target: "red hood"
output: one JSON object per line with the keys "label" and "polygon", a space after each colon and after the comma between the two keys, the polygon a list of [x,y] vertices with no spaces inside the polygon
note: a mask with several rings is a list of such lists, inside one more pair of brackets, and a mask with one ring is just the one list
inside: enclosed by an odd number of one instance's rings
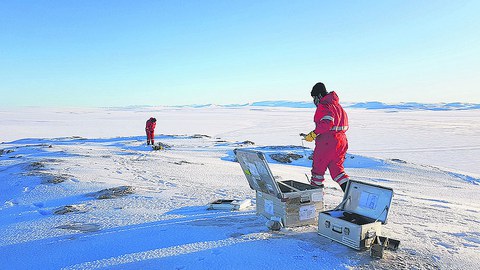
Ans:
{"label": "red hood", "polygon": [[320,101],[320,103],[326,104],[330,104],[339,103],[339,98],[335,92],[333,91],[323,97]]}

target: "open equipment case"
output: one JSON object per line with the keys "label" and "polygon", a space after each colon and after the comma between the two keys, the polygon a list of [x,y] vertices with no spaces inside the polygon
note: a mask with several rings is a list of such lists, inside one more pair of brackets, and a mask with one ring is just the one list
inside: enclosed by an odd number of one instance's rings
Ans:
{"label": "open equipment case", "polygon": [[240,149],[235,149],[234,152],[251,188],[256,191],[256,210],[257,214],[262,215],[271,220],[281,220],[283,227],[292,227],[315,224],[316,226],[319,213],[324,210],[324,203],[323,198],[324,192],[323,188],[292,180],[282,181],[276,181],[270,169],[265,156],[262,152],[252,150]]}
{"label": "open equipment case", "polygon": [[350,180],[342,201],[335,209],[322,212],[319,214],[318,225],[318,232],[319,234],[357,250],[363,250],[371,247],[377,237],[381,235],[382,224],[386,224],[389,210],[393,195],[393,190],[389,188],[353,180]]}

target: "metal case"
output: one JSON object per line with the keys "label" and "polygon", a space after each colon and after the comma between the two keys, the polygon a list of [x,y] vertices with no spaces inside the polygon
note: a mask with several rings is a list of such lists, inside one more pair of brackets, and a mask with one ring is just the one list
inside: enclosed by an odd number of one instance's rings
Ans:
{"label": "metal case", "polygon": [[323,188],[292,180],[282,181],[276,181],[269,167],[265,156],[262,152],[242,149],[235,149],[234,152],[252,189],[256,190],[256,213],[262,215],[269,219],[280,219],[284,227],[291,227],[316,224],[320,212],[324,210],[323,195],[324,193]]}
{"label": "metal case", "polygon": [[318,233],[321,235],[358,250],[368,249],[377,236],[381,235],[382,224],[386,224],[391,202],[393,195],[393,190],[389,188],[353,180],[350,180],[342,202],[339,206],[333,210],[326,211],[319,213],[318,226]]}

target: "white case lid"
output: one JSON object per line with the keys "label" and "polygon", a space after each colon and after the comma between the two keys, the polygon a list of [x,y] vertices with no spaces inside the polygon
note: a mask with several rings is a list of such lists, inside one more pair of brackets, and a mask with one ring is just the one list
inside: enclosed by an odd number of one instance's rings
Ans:
{"label": "white case lid", "polygon": [[354,180],[350,180],[346,191],[344,195],[342,210],[355,213],[364,216],[381,221],[383,225],[386,223],[393,195],[393,189],[386,187],[366,183]]}
{"label": "white case lid", "polygon": [[276,180],[275,180],[266,160],[265,155],[261,152],[252,150],[240,149],[235,149],[234,152],[237,158],[248,181],[251,188],[258,191],[280,198],[282,193],[280,189]]}

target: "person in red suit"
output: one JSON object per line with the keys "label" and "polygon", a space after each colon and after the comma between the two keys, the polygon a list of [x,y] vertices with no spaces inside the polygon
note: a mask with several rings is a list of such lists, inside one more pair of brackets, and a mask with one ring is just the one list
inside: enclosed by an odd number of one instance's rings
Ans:
{"label": "person in red suit", "polygon": [[146,129],[145,127],[147,138],[147,145],[154,145],[154,130],[156,126],[156,118],[152,117],[146,121]]}
{"label": "person in red suit", "polygon": [[314,185],[323,187],[324,176],[327,167],[333,180],[338,183],[344,192],[350,177],[345,173],[343,164],[348,147],[348,141],[345,133],[348,129],[348,118],[347,114],[339,103],[339,99],[335,91],[327,92],[325,85],[319,81],[312,89],[311,95],[317,108],[314,117],[315,129],[306,135],[305,140],[311,142],[315,139],[315,148],[313,154],[313,160],[310,183]]}

